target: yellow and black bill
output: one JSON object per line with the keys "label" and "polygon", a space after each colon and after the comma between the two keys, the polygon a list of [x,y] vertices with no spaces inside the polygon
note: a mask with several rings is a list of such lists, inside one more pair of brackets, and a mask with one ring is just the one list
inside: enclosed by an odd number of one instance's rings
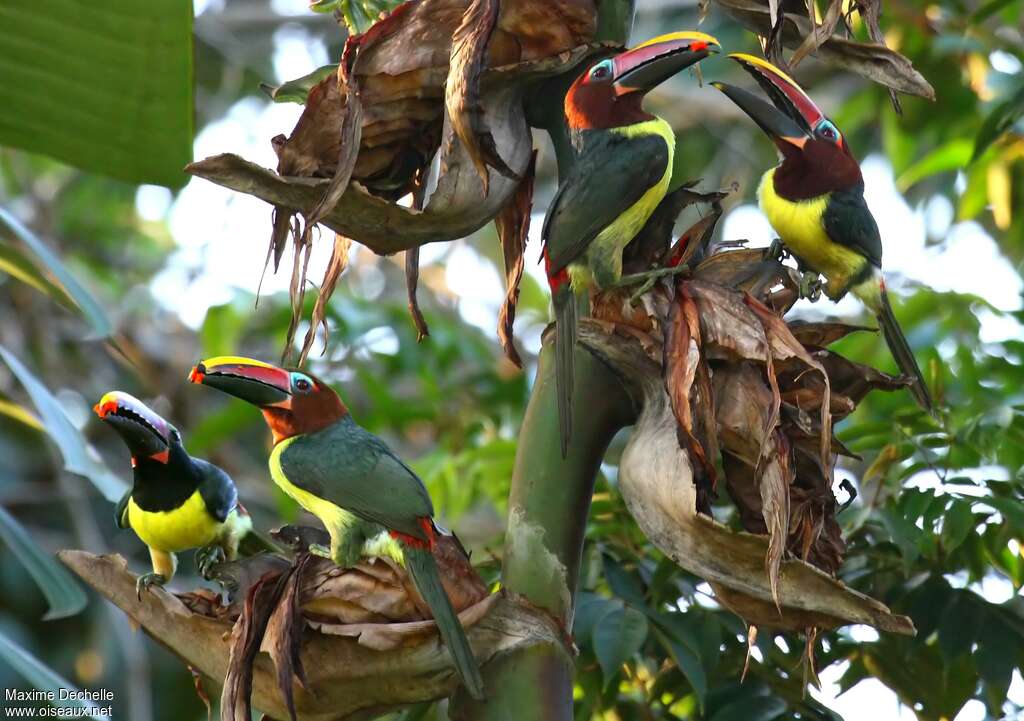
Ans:
{"label": "yellow and black bill", "polygon": [[645,93],[681,71],[720,50],[720,44],[716,38],[707,34],[694,31],[681,31],[658,36],[597,64],[590,69],[590,75],[593,80],[609,79],[613,84],[617,96],[635,92]]}
{"label": "yellow and black bill", "polygon": [[787,74],[766,60],[749,54],[735,53],[728,56],[738,62],[757,82],[772,103],[766,102],[753,94],[740,88],[720,82],[713,82],[713,86],[720,90],[757,123],[784,153],[797,149],[801,149],[825,123],[834,131],[834,126],[800,86]]}
{"label": "yellow and black bill", "polygon": [[203,360],[193,367],[188,378],[190,382],[211,387],[262,408],[275,407],[287,408],[291,405],[293,373],[287,369],[282,368],[254,359],[237,356],[220,356]]}

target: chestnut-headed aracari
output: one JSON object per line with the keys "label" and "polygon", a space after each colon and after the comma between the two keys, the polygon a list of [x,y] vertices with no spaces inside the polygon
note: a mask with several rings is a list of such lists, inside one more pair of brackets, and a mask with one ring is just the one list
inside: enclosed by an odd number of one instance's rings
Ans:
{"label": "chestnut-headed aracari", "polygon": [[389,557],[406,568],[419,594],[428,605],[466,688],[474,698],[483,699],[483,682],[473,652],[443,586],[432,551],[439,528],[433,521],[433,504],[421,479],[379,438],[355,423],[338,394],[321,380],[301,370],[276,367],[260,361],[234,356],[205,359],[193,368],[188,380],[221,390],[261,408],[275,443],[268,462],[274,483],[323,523],[331,538],[330,548],[312,545],[309,551],[330,559],[343,568],[352,566],[362,557]]}
{"label": "chestnut-headed aracari", "polygon": [[133,485],[118,504],[115,512],[117,525],[122,528],[130,527],[149,549],[153,571],[138,578],[137,589],[140,597],[143,590],[153,585],[163,585],[171,580],[177,568],[176,553],[195,548],[202,549],[199,568],[205,577],[211,565],[220,559],[235,560],[241,540],[252,534],[251,517],[238,502],[236,486],[228,474],[220,468],[204,460],[192,457],[185,451],[179,431],[138,399],[120,390],[105,393],[93,409],[104,423],[114,428],[130,451],[133,470]]}
{"label": "chestnut-headed aracari", "polygon": [[730,54],[753,77],[771,100],[771,104],[740,88],[718,82],[712,83],[752,118],[777,146],[782,162],[764,174],[758,190],[759,204],[782,241],[803,268],[825,277],[825,294],[835,302],[851,291],[875,316],[900,371],[912,380],[911,391],[919,405],[930,412],[934,406],[924,377],[892,311],[881,268],[882,244],[878,226],[865,201],[862,173],[842,133],[791,77],[764,59],[745,54]]}
{"label": "chestnut-headed aracari", "polygon": [[592,285],[602,290],[622,282],[622,257],[625,246],[637,235],[666,194],[672,174],[675,134],[666,121],[642,110],[644,94],[672,76],[718,50],[718,40],[700,32],[676,32],[660,36],[592,65],[573,82],[564,99],[565,118],[576,153],[574,165],[559,186],[543,223],[544,258],[556,320],[556,377],[562,456],[566,456],[571,429],[571,406],[574,378],[574,358],[578,310],[576,296],[585,294]]}

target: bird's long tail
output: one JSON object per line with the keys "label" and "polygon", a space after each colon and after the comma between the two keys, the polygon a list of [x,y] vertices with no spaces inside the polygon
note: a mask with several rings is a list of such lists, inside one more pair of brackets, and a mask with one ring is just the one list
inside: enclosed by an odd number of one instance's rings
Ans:
{"label": "bird's long tail", "polygon": [[479,701],[484,698],[483,682],[478,665],[463,628],[453,608],[441,581],[437,566],[431,550],[426,546],[403,544],[403,552],[405,565],[418,591],[431,610],[443,641],[448,648],[464,685],[471,696]]}
{"label": "bird's long tail", "polygon": [[553,295],[556,324],[555,333],[556,388],[558,399],[558,410],[562,458],[566,458],[572,430],[572,405],[575,370],[575,348],[577,332],[577,314],[576,299],[570,287],[567,283]]}
{"label": "bird's long tail", "polygon": [[553,304],[556,323],[555,328],[555,349],[556,381],[561,449],[562,457],[566,458],[572,429],[572,401],[575,370],[574,366],[578,316],[576,298],[571,286],[568,268],[552,271],[550,257],[546,247],[543,256]]}
{"label": "bird's long tail", "polygon": [[887,344],[902,374],[913,378],[913,383],[908,389],[922,408],[930,413],[935,409],[930,392],[914,355],[895,317],[884,283],[880,278],[875,278],[871,291],[866,293],[859,288],[855,289],[861,291],[856,293],[874,313]]}

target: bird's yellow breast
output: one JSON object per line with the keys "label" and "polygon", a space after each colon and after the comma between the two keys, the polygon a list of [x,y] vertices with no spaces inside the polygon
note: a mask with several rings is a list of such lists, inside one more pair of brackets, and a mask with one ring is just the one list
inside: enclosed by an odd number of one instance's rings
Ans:
{"label": "bird's yellow breast", "polygon": [[828,236],[824,224],[824,215],[829,199],[829,194],[802,201],[791,201],[779,196],[774,187],[774,168],[763,175],[758,191],[759,204],[773,228],[790,251],[812,270],[825,276],[831,286],[845,289],[856,275],[862,271],[864,264],[868,262],[864,256],[834,241]]}
{"label": "bird's yellow breast", "polygon": [[269,467],[272,479],[283,491],[305,509],[323,522],[332,539],[343,534],[345,529],[354,523],[358,522],[358,518],[350,512],[298,486],[289,479],[284,472],[281,465],[281,456],[298,437],[292,437],[277,443],[273,449],[269,459]]}
{"label": "bird's yellow breast", "polygon": [[[618,280],[621,273],[622,249],[638,234],[666,194],[672,175],[675,141],[675,136],[671,127],[665,120],[656,117],[650,120],[612,129],[611,132],[627,137],[657,135],[663,138],[668,150],[666,168],[661,178],[653,185],[633,204],[597,235],[587,251],[589,257],[587,265],[576,263],[569,266],[572,287],[577,289],[586,288],[593,279],[601,289]],[[601,182],[598,178],[591,182]]]}
{"label": "bird's yellow breast", "polygon": [[151,548],[160,551],[172,553],[208,545],[217,539],[222,525],[210,515],[198,489],[178,508],[167,511],[150,512],[142,509],[131,498],[128,503],[128,518],[130,526],[144,543]]}

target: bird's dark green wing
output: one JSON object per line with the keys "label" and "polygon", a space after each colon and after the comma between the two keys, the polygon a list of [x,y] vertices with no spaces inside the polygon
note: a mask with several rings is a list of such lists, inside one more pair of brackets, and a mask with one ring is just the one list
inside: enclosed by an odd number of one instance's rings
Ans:
{"label": "bird's dark green wing", "polygon": [[560,185],[545,220],[542,233],[551,265],[549,273],[557,272],[580,257],[594,238],[634,204],[665,175],[669,158],[669,149],[664,138],[658,135],[628,137],[613,131],[583,131],[582,149],[569,175]]}
{"label": "bird's dark green wing", "polygon": [[326,431],[299,437],[287,447],[280,457],[281,470],[291,483],[364,519],[417,538],[426,538],[418,519],[433,516],[433,506],[427,490],[418,476],[392,452],[384,442],[347,418]]}
{"label": "bird's dark green wing", "polygon": [[193,458],[193,465],[200,478],[198,485],[198,489],[209,513],[219,522],[224,522],[229,514],[237,506],[237,490],[233,481],[227,473],[220,468],[204,460]]}
{"label": "bird's dark green wing", "polygon": [[115,508],[115,521],[118,527],[124,529],[130,527],[127,510],[128,510],[128,503],[132,495],[132,490],[128,489],[117,504]]}
{"label": "bird's dark green wing", "polygon": [[865,256],[873,266],[880,268],[882,261],[882,243],[876,222],[863,197],[863,185],[844,191],[835,191],[830,195],[823,218],[825,230],[830,238],[841,245],[848,247]]}

